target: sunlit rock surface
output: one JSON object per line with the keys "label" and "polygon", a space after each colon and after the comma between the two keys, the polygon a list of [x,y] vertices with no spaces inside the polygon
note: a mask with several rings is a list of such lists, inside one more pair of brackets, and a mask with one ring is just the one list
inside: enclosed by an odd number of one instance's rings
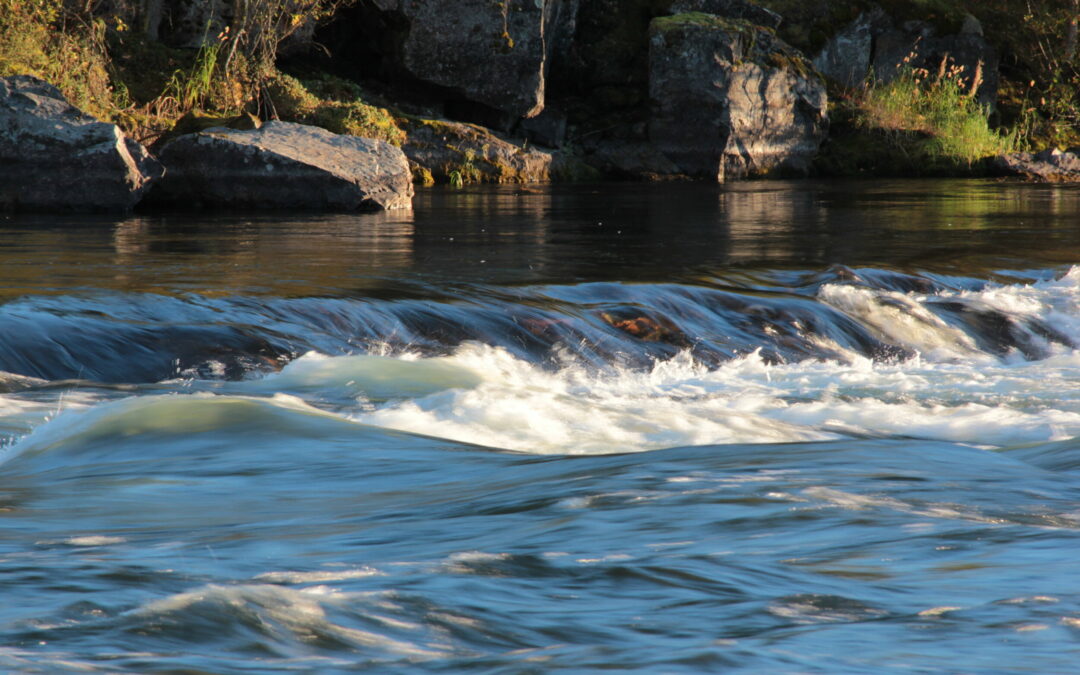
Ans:
{"label": "sunlit rock surface", "polygon": [[261,128],[245,131],[221,128],[181,136],[169,142],[161,149],[160,159],[168,168],[166,179],[149,195],[152,203],[184,206],[265,209],[378,210],[410,207],[413,190],[408,162],[400,149],[380,140],[333,134],[321,128],[283,122],[267,122]]}
{"label": "sunlit rock surface", "polygon": [[0,77],[0,209],[50,211],[127,211],[135,205],[152,182],[162,175],[162,168],[139,143],[126,137],[116,125],[99,121],[71,105],[56,87],[32,76]]}
{"label": "sunlit rock surface", "polygon": [[763,175],[774,171],[805,174],[827,131],[827,99],[824,85],[805,57],[765,29],[743,20],[725,18],[703,13],[690,13],[654,19],[650,27],[649,94],[652,106],[649,140],[687,175],[725,179]]}

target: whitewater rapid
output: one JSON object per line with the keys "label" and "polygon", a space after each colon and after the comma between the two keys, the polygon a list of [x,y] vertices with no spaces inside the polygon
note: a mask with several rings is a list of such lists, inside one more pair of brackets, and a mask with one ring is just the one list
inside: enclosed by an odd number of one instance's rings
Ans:
{"label": "whitewater rapid", "polygon": [[[434,356],[376,341],[368,353],[328,355],[311,350],[270,373],[253,372],[235,381],[182,378],[141,385],[135,397],[122,386],[100,391],[73,383],[51,397],[45,380],[9,376],[9,390],[37,390],[37,400],[6,394],[0,400],[10,445],[26,445],[17,436],[41,424],[63,435],[90,424],[104,435],[133,433],[131,424],[148,426],[148,400],[155,400],[153,417],[188,431],[246,429],[239,401],[253,401],[270,410],[309,415],[325,424],[353,423],[516,452],[543,454],[603,454],[700,445],[804,442],[851,438],[910,438],[996,448],[1059,441],[1080,436],[1080,354],[1063,336],[1080,335],[1080,268],[1073,268],[1058,278],[1024,284],[986,284],[976,290],[904,291],[851,284],[823,284],[816,290],[816,301],[863,326],[873,338],[894,348],[894,357],[876,358],[836,342],[820,331],[800,331],[799,319],[790,320],[789,330],[819,355],[798,360],[764,356],[760,348],[717,363],[700,360],[689,347],[642,361],[619,359],[599,366],[581,355],[593,353],[586,344],[554,343],[549,358],[531,360],[504,347],[469,339]],[[996,317],[989,331],[932,311],[935,305],[956,305],[970,314]],[[105,403],[127,421],[122,424],[93,409]],[[202,371],[222,372],[211,360]],[[766,322],[763,335],[776,333]]]}

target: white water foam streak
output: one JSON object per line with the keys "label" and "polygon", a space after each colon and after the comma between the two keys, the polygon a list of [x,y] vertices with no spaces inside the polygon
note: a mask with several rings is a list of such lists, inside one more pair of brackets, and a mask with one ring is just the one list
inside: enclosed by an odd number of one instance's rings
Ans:
{"label": "white water foam streak", "polygon": [[754,353],[709,371],[685,354],[657,364],[647,372],[615,368],[596,373],[570,365],[552,373],[518,359],[499,349],[467,344],[449,360],[484,376],[480,384],[469,389],[450,389],[356,413],[353,418],[364,423],[484,445],[534,453],[583,454],[637,451],[687,445],[768,443],[824,440],[847,436],[914,437],[997,447],[1064,439],[1080,435],[1080,355],[1068,352],[1040,362],[964,361],[937,364],[920,358],[893,364],[857,359],[850,363],[808,361],[794,364],[769,365]]}

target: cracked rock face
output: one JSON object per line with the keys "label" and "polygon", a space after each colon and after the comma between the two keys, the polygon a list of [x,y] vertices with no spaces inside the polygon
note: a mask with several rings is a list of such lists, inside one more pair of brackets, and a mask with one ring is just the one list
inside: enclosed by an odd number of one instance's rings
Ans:
{"label": "cracked rock face", "polygon": [[805,57],[768,31],[747,21],[695,13],[655,19],[650,29],[650,100],[652,108],[648,139],[686,175],[715,178],[720,181],[748,176],[761,176],[777,171],[798,174],[806,173],[827,132],[827,99],[824,86]]}
{"label": "cracked rock face", "polygon": [[154,181],[162,176],[163,168],[140,144],[126,137],[116,125],[99,121],[72,106],[55,87],[31,75],[0,78],[0,209],[37,211],[100,212],[131,210]]}
{"label": "cracked rock face", "polygon": [[375,0],[364,12],[377,12],[387,25],[395,26],[397,47],[392,57],[403,71],[416,80],[448,89],[465,99],[520,118],[532,118],[544,109],[546,77],[552,55],[567,48],[574,26],[578,0],[385,0]]}
{"label": "cracked rock face", "polygon": [[408,162],[400,149],[381,140],[334,134],[321,128],[275,121],[253,130],[212,128],[199,133],[183,135],[169,142],[161,149],[160,158],[169,171],[148,198],[156,204],[183,206],[189,208],[306,209],[341,211],[372,211],[411,207],[413,188]]}

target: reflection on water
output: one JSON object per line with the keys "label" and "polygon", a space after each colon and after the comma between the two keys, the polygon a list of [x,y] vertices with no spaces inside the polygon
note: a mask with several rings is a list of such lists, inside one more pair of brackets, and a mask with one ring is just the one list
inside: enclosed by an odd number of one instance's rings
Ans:
{"label": "reflection on water", "polygon": [[966,181],[900,181],[860,184],[773,181],[717,186],[697,183],[482,187],[469,190],[431,189],[418,193],[413,211],[376,214],[140,215],[117,221],[104,218],[10,216],[0,223],[0,284],[2,293],[82,286],[120,290],[186,289],[203,293],[279,293],[292,296],[347,291],[365,293],[384,284],[387,278],[416,273],[429,279],[469,276],[488,283],[531,283],[557,280],[668,279],[674,266],[688,274],[710,274],[723,267],[883,265],[906,271],[986,273],[1009,267],[1012,260],[1042,260],[1050,266],[1069,264],[1080,235],[1074,221],[1080,210],[1080,191],[1073,187]]}
{"label": "reflection on water", "polygon": [[1080,614],[1075,561],[1080,535],[1080,263],[1079,192],[1072,187],[925,181],[864,183],[623,184],[423,190],[412,212],[375,215],[140,215],[127,219],[19,217],[0,222],[0,606],[0,671],[33,673],[641,672],[858,673],[1074,671]]}

